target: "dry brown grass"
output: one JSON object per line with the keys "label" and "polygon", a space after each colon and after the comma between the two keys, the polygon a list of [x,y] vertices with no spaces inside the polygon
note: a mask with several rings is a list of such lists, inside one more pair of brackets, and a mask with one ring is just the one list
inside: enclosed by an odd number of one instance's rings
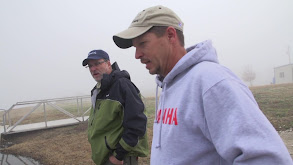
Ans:
{"label": "dry brown grass", "polygon": [[52,165],[69,164],[82,165],[86,164],[89,165],[94,164],[91,159],[91,151],[89,143],[87,141],[87,136],[86,132],[87,126],[87,122],[78,125],[60,128],[31,132],[7,136],[9,141],[13,141],[15,144],[5,149],[4,152],[19,155],[27,156],[39,161],[45,165]]}

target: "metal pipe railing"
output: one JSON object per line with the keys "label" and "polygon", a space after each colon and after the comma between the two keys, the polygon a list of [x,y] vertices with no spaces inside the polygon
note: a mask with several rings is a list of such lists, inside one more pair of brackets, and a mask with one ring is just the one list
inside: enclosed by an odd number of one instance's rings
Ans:
{"label": "metal pipe railing", "polygon": [[[7,111],[3,109],[4,113],[2,114],[2,118],[3,120],[2,125],[4,128],[4,133],[6,133],[10,132],[29,116],[39,107],[43,104],[43,108],[44,114],[43,112],[44,117],[45,127],[48,127],[47,112],[46,104],[55,109],[78,121],[78,122],[82,122],[81,121],[78,117],[82,117],[82,121],[84,121],[84,118],[91,108],[92,107],[88,108],[84,113],[83,109],[84,104],[83,104],[85,99],[89,99],[90,101],[90,96],[76,96],[74,97],[68,97],[60,98],[48,99],[31,101],[17,102],[18,103],[12,105]],[[20,106],[29,105],[32,104],[36,104],[29,112],[24,115],[10,128],[12,124],[11,112],[13,111],[15,107]],[[63,101],[71,101],[76,100],[77,113],[77,117],[65,109],[53,103],[55,103]]]}

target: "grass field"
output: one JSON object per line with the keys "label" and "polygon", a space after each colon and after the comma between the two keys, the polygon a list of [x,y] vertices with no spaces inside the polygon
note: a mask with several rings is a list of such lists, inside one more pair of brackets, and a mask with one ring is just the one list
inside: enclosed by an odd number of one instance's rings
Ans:
{"label": "grass field", "polygon": [[287,130],[288,129],[293,128],[293,82],[292,84],[272,85],[256,87],[252,87],[251,90],[252,91],[255,98],[258,103],[260,108],[269,120],[272,123],[276,130],[281,131]]}
{"label": "grass field", "polygon": [[[94,164],[90,159],[91,152],[90,147],[87,141],[87,136],[86,131],[87,127],[87,123],[83,123],[75,126],[53,129],[31,133],[21,134],[3,139],[4,142],[12,142],[15,144],[1,151],[3,152],[21,155],[31,157],[42,162],[42,164],[48,165],[71,164],[85,164],[89,165]],[[256,87],[252,87],[251,89],[262,111],[273,125],[277,131],[284,131],[293,128],[293,84],[285,84],[283,85],[272,85]],[[155,98],[145,98],[144,101],[148,118],[148,127],[149,147],[151,147],[152,131],[152,125],[154,120]],[[149,164],[149,157],[139,159],[140,164]],[[290,136],[290,147],[292,144],[293,136]]]}

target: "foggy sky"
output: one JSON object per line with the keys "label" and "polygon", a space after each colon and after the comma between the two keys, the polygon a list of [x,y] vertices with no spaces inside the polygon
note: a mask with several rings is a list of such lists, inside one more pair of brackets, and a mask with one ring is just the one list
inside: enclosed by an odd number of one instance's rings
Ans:
{"label": "foggy sky", "polygon": [[91,90],[95,83],[88,70],[81,65],[83,59],[87,57],[87,53],[94,49],[102,49],[109,53],[111,62],[117,62],[121,69],[129,72],[132,80],[141,91],[143,96],[155,96],[155,76],[149,74],[144,65],[134,58],[135,48],[119,49],[112,40],[113,35],[127,28],[138,12],[148,7],[156,5],[163,5],[170,8],[177,13],[184,23],[184,29],[186,48],[204,40],[212,40],[214,46],[217,50],[219,62],[233,71],[240,77],[246,66],[250,66],[256,74],[254,86],[270,84],[274,75],[274,67],[288,64],[290,60],[286,50],[291,47],[291,62],[293,62],[293,0],[224,0],[217,2],[210,0],[185,0],[181,1],[175,0],[125,0],[121,1],[115,0],[100,1],[94,0],[83,1],[79,0],[52,0],[48,1],[30,0],[23,1],[19,0],[10,1],[0,0],[0,109],[6,109],[16,102],[83,95],[89,95]]}

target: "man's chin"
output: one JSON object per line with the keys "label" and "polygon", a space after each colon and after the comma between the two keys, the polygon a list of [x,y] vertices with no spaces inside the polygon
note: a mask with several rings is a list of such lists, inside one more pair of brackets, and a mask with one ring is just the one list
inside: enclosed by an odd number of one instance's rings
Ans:
{"label": "man's chin", "polygon": [[92,77],[96,80],[94,81],[100,82],[101,80],[101,78]]}
{"label": "man's chin", "polygon": [[156,72],[149,70],[149,74],[153,75],[158,74]]}

